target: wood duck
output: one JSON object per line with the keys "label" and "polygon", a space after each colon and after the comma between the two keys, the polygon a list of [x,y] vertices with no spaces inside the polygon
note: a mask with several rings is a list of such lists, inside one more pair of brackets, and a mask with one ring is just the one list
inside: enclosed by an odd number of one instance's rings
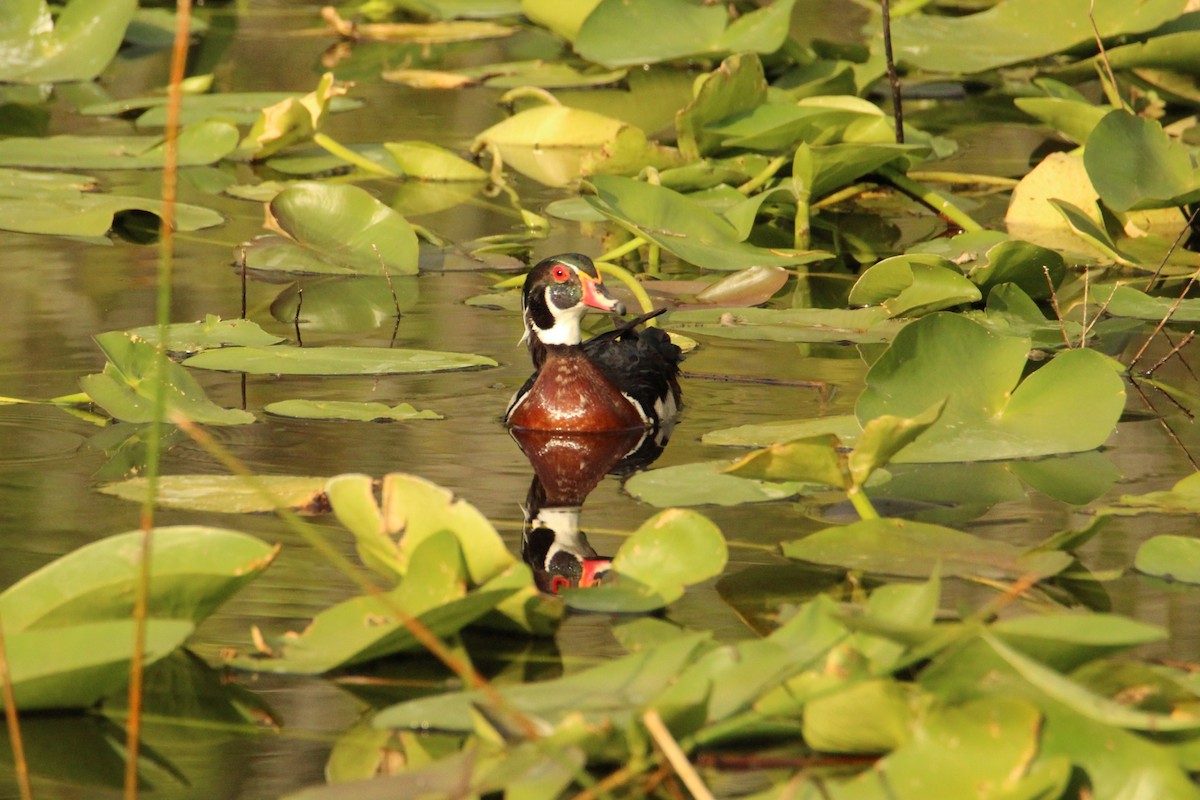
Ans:
{"label": "wood duck", "polygon": [[678,377],[681,352],[663,331],[653,328],[638,329],[640,324],[662,310],[645,315],[583,342],[579,322],[588,307],[623,315],[625,307],[608,293],[592,260],[584,255],[571,253],[547,258],[536,265],[526,279],[522,299],[525,332],[535,371],[510,402],[504,421],[512,428],[583,433],[655,428],[675,417],[681,401]]}
{"label": "wood duck", "polygon": [[525,517],[522,540],[522,558],[531,568],[536,584],[541,591],[555,593],[567,588],[590,587],[598,584],[611,567],[611,559],[598,554],[589,543],[586,534],[580,527],[581,506],[577,505],[560,505],[548,498],[539,478],[534,476],[524,507]]}

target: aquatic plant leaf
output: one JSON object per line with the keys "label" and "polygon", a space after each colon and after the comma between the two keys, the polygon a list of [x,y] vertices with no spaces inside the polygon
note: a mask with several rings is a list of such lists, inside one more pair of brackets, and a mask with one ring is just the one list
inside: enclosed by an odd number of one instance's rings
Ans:
{"label": "aquatic plant leaf", "polygon": [[[95,340],[108,358],[102,373],[85,376],[80,379],[80,385],[93,401],[116,419],[128,422],[150,422],[155,417],[155,399],[160,378],[157,347],[126,332],[117,331],[96,335]],[[221,408],[208,399],[199,383],[178,364],[167,360],[161,365],[161,379],[165,384],[165,410],[166,414],[179,413],[195,422],[218,425],[246,424],[254,421],[254,415],[242,410]]]}
{"label": "aquatic plant leaf", "polygon": [[1029,614],[999,620],[990,627],[991,632],[1003,641],[1021,652],[1060,672],[1068,672],[1088,662],[1134,647],[1166,639],[1168,634],[1164,629],[1117,614],[1060,612],[1043,614]]}
{"label": "aquatic plant leaf", "polygon": [[69,81],[88,81],[96,78],[117,53],[126,30],[138,8],[137,0],[69,0],[54,19],[45,0],[7,0],[4,24],[0,31],[0,82],[35,84]]}
{"label": "aquatic plant leaf", "polygon": [[590,88],[612,85],[624,79],[629,72],[625,69],[599,71],[580,69],[570,64],[543,60],[498,63],[449,71],[410,69],[405,68],[383,71],[382,78],[387,81],[426,89],[449,89],[482,84],[492,88],[513,88],[531,86],[549,89],[567,89]]}
{"label": "aquatic plant leaf", "polygon": [[[959,17],[915,13],[896,18],[892,32],[897,61],[925,70],[965,74],[980,72],[1057,53],[1094,39],[1089,20],[1089,0],[1061,0],[1052,4],[1040,0],[1005,0],[981,12]],[[1095,5],[1095,24],[1101,37],[1149,31],[1176,17],[1184,7],[1182,0],[1151,0],[1138,4]]]}
{"label": "aquatic plant leaf", "polygon": [[[6,635],[24,630],[54,628],[88,622],[129,619],[132,615],[137,584],[140,578],[140,557],[143,534],[138,530],[104,538],[68,553],[0,592],[0,612],[3,616]],[[198,624],[247,583],[255,578],[268,567],[279,550],[254,537],[229,529],[195,526],[156,527],[153,532],[153,554],[147,612],[150,619],[179,619]]]}
{"label": "aquatic plant leaf", "polygon": [[[222,513],[264,513],[274,511],[277,505],[305,514],[322,513],[328,510],[328,503],[324,493],[326,478],[301,476],[267,475],[250,478],[241,476],[192,474],[188,475],[164,475],[159,477],[155,500],[158,507]],[[149,481],[142,476],[100,486],[100,492],[138,503],[146,502]]]}
{"label": "aquatic plant leaf", "polygon": [[[47,137],[13,137],[6,139],[4,148],[0,149],[0,166],[57,169],[111,170],[116,169],[155,169],[163,166],[164,146],[162,137],[133,135],[113,136],[64,134]],[[178,167],[212,164],[230,154],[236,145],[237,128],[226,122],[208,120],[184,127],[180,132],[177,142]]]}
{"label": "aquatic plant leaf", "polygon": [[724,506],[784,499],[798,494],[824,488],[815,485],[792,482],[763,481],[731,475],[723,471],[732,463],[728,461],[708,461],[649,470],[636,473],[624,485],[624,490],[637,499],[658,507],[691,506],[710,504]]}
{"label": "aquatic plant leaf", "polygon": [[1129,285],[1121,285],[1110,288],[1092,287],[1092,300],[1104,303],[1106,297],[1105,312],[1113,316],[1156,321],[1169,317],[1172,322],[1200,322],[1200,298],[1181,299],[1174,297],[1159,297],[1149,295]]}
{"label": "aquatic plant leaf", "polygon": [[553,0],[521,0],[521,13],[534,23],[546,28],[569,42],[573,43],[583,22],[592,12],[601,0],[581,0],[569,4]]}
{"label": "aquatic plant leaf", "polygon": [[[565,591],[561,594],[568,606],[583,610],[617,612],[646,612],[662,608],[683,596],[686,587],[719,575],[725,567],[728,555],[725,539],[715,524],[698,513],[682,509],[668,509],[647,520],[624,542],[613,559],[611,569],[600,586]],[[632,592],[625,585],[633,582]]]}
{"label": "aquatic plant leaf", "polygon": [[[290,92],[219,92],[210,94],[184,94],[181,99],[179,124],[186,125],[212,118],[239,125],[252,125],[260,116],[263,108],[291,99],[299,100],[303,94]],[[127,98],[89,105],[78,111],[85,116],[127,115],[141,111],[134,124],[139,128],[165,127],[168,97],[164,94],[132,98]],[[329,113],[344,112],[362,107],[362,101],[344,97],[333,97],[329,105]]]}
{"label": "aquatic plant leaf", "polygon": [[931,253],[948,259],[966,274],[969,279],[979,287],[985,297],[989,292],[1005,283],[1017,285],[1028,298],[1040,300],[1049,299],[1051,282],[1056,288],[1065,277],[1065,263],[1059,252],[1032,243],[1010,238],[997,231],[980,231],[961,234],[950,239],[938,239],[909,248],[909,253]]}
{"label": "aquatic plant leaf", "polygon": [[[5,634],[5,649],[16,705],[22,711],[58,709],[86,709],[128,683],[135,624],[132,620],[111,620]],[[143,663],[148,666],[172,652],[186,640],[193,630],[193,624],[184,620],[147,620]]]}
{"label": "aquatic plant leaf", "polygon": [[1028,339],[993,335],[978,324],[949,313],[940,313],[915,321],[904,328],[867,374],[867,386],[857,401],[856,414],[862,423],[881,415],[912,416],[945,399],[946,405],[940,420],[896,456],[897,461],[934,462],[1006,459],[1091,450],[1105,443],[1124,408],[1125,392],[1117,364],[1096,351],[1076,349],[1061,353],[1019,383],[1030,346]]}
{"label": "aquatic plant leaf", "polygon": [[247,265],[253,269],[289,269],[288,259],[294,259],[293,272],[311,272],[319,269],[369,275],[412,275],[418,272],[418,242],[411,225],[399,214],[357,186],[302,182],[289,187],[275,196],[268,206],[273,225],[291,240],[269,237],[253,240],[246,249]]}
{"label": "aquatic plant leaf", "polygon": [[945,407],[945,401],[934,404],[913,417],[901,417],[885,415],[871,419],[864,425],[855,445],[846,460],[850,482],[858,486],[864,485],[873,472],[890,462],[895,455],[917,439],[940,419]]}
{"label": "aquatic plant leaf", "polygon": [[1200,584],[1200,540],[1190,537],[1175,535],[1158,535],[1150,538],[1139,547],[1134,562],[1135,568],[1141,572],[1168,580],[1192,584]]}
{"label": "aquatic plant leaf", "polygon": [[[265,332],[258,324],[244,319],[222,320],[219,316],[208,314],[204,320],[192,323],[174,323],[167,327],[166,350],[175,353],[194,353],[205,349],[232,345],[245,346],[265,346],[283,342],[282,338]],[[152,325],[126,330],[129,336],[155,345],[159,342],[159,326]]]}
{"label": "aquatic plant leaf", "polygon": [[978,287],[964,276],[953,263],[942,257],[926,254],[909,254],[884,259],[866,270],[856,281],[849,294],[848,302],[853,305],[881,305],[890,317],[917,316],[952,307],[981,300],[982,295]]}
{"label": "aquatic plant leaf", "polygon": [[925,523],[893,519],[868,519],[840,527],[827,528],[802,539],[782,543],[783,555],[793,559],[873,573],[926,579],[938,568],[943,577],[1026,578],[1040,579],[1059,573],[1072,563],[1073,557],[1063,552],[1030,553],[1005,542],[988,540],[949,528]]}
{"label": "aquatic plant leaf", "polygon": [[[888,679],[849,681],[839,690],[831,688],[804,704],[803,723],[803,740],[817,751],[832,753],[877,753],[891,751],[909,742],[923,698],[920,688]],[[862,724],[869,718],[870,724]]]}
{"label": "aquatic plant leaf", "polygon": [[[1059,97],[1025,97],[1012,100],[1017,108],[1047,124],[1078,144],[1084,144],[1095,127],[1112,109],[1108,107],[1095,105],[1086,101]],[[1110,57],[1113,51],[1108,50]]]}
{"label": "aquatic plant leaf", "polygon": [[488,173],[476,165],[435,144],[419,141],[384,143],[384,147],[391,155],[406,177],[429,181],[487,181]]}
{"label": "aquatic plant leaf", "polygon": [[[701,651],[708,649],[709,633],[691,633],[642,651],[618,658],[555,680],[534,682],[496,688],[506,701],[519,711],[555,725],[571,714],[579,714],[590,724],[606,722],[619,729],[641,709],[651,706],[659,693],[672,684]],[[390,706],[377,713],[373,723],[376,727],[424,730],[432,729],[465,733],[474,730],[473,707],[478,704],[491,705],[486,695],[478,691],[462,691],[422,698]]]}
{"label": "aquatic plant leaf", "polygon": [[[1120,249],[1101,225],[1096,222],[1088,212],[1066,201],[1058,199],[1052,199],[1047,202],[1061,215],[1069,229],[1084,242],[1113,261],[1124,266],[1138,266],[1137,261]],[[1096,204],[1092,203],[1090,207],[1095,208]]]}
{"label": "aquatic plant leaf", "polygon": [[833,435],[827,434],[778,443],[745,456],[726,468],[727,473],[743,477],[777,481],[805,481],[842,489],[849,488],[851,479],[843,459],[837,448],[838,440]]}
{"label": "aquatic plant leaf", "polygon": [[720,132],[709,132],[708,126],[732,116],[750,113],[765,102],[767,95],[767,84],[760,59],[755,54],[738,54],[726,58],[716,70],[700,78],[693,90],[694,96],[691,102],[676,113],[676,124],[680,150],[686,160],[694,161],[715,148],[723,137]]}
{"label": "aquatic plant leaf", "polygon": [[261,374],[292,375],[379,375],[445,371],[497,366],[496,361],[483,356],[437,351],[368,347],[338,346],[307,348],[282,346],[267,347],[231,347],[205,351],[184,360],[184,366],[193,368]]}
{"label": "aquatic plant leaf", "polygon": [[364,421],[427,419],[444,419],[442,415],[428,409],[418,410],[410,404],[404,403],[391,407],[379,402],[336,401],[295,399],[273,402],[264,407],[265,413],[277,416],[308,419]]}
{"label": "aquatic plant leaf", "polygon": [[669,317],[670,326],[690,335],[699,334],[721,338],[791,342],[888,342],[909,320],[891,320],[883,307],[855,309],[781,309],[751,308],[692,309],[672,311]]}
{"label": "aquatic plant leaf", "polygon": [[238,145],[239,154],[249,158],[262,159],[295,143],[310,139],[319,128],[330,106],[331,99],[346,94],[347,88],[335,81],[332,73],[326,72],[321,78],[313,91],[301,97],[289,96],[270,106],[263,108],[258,118]]}
{"label": "aquatic plant leaf", "polygon": [[647,64],[693,56],[741,52],[772,53],[782,46],[786,37],[794,0],[776,0],[771,5],[751,11],[730,22],[725,9],[717,6],[698,5],[681,0],[648,0],[634,4],[616,0],[603,0],[583,21],[574,40],[574,49],[584,58],[608,67]]}
{"label": "aquatic plant leaf", "polygon": [[1122,110],[1111,111],[1098,123],[1086,141],[1083,158],[1089,176],[1103,202],[1114,211],[1121,212],[1133,209],[1180,206],[1200,199],[1200,169],[1195,162],[1195,156],[1185,145],[1167,136],[1159,122],[1136,116]]}
{"label": "aquatic plant leaf", "polygon": [[800,420],[784,420],[744,425],[708,432],[701,437],[701,441],[706,444],[745,447],[765,447],[795,439],[826,434],[832,434],[844,443],[852,445],[857,439],[862,429],[854,415],[848,414]]}
{"label": "aquatic plant leaf", "polygon": [[1085,210],[1095,226],[1102,226],[1100,211],[1097,205],[1098,196],[1089,178],[1081,154],[1060,152],[1048,155],[1020,180],[1012,193],[1005,220],[1008,231],[1012,237],[1055,250],[1095,258],[1095,252],[1083,242],[1053,203],[1064,202]]}
{"label": "aquatic plant leaf", "polygon": [[755,266],[788,266],[822,260],[831,256],[821,251],[802,251],[762,248],[742,242],[735,227],[725,219],[690,198],[666,188],[628,178],[613,176],[594,176],[590,182],[597,195],[586,197],[589,204],[616,223],[686,261],[702,268],[733,271]]}

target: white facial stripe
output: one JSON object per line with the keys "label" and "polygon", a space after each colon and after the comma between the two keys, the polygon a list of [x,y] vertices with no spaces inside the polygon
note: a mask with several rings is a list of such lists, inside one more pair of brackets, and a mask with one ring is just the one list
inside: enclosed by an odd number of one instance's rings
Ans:
{"label": "white facial stripe", "polygon": [[545,302],[555,320],[554,325],[548,330],[538,329],[537,334],[541,342],[548,345],[575,345],[581,343],[582,337],[580,326],[580,322],[585,309],[582,305],[567,309],[560,309],[550,301],[548,286],[545,296]]}

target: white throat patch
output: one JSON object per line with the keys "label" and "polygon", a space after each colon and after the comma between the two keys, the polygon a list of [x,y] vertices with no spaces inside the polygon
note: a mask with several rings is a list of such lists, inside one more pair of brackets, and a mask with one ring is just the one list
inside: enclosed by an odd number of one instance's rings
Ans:
{"label": "white throat patch", "polygon": [[[536,329],[536,334],[543,344],[552,345],[576,345],[581,343],[582,337],[580,323],[585,307],[581,305],[568,309],[560,309],[551,302],[549,295],[549,289],[546,289],[545,302],[554,318],[554,325],[548,329]],[[530,323],[527,317],[527,325]]]}

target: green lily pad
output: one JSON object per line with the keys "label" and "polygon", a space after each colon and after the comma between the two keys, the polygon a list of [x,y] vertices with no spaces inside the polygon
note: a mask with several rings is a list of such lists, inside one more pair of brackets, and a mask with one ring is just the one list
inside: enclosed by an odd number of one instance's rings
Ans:
{"label": "green lily pad", "polygon": [[390,154],[405,176],[416,179],[434,181],[485,181],[489,176],[484,170],[446,149],[428,142],[415,141],[411,142],[385,142],[384,147]]}
{"label": "green lily pad", "polygon": [[[44,629],[22,631],[5,636],[5,650],[16,706],[23,711],[57,709],[86,709],[123,687],[128,682],[135,623],[131,620],[109,620]],[[194,629],[192,623],[185,620],[147,620],[143,663],[147,666],[170,654],[184,642]]]}
{"label": "green lily pad", "polygon": [[1088,138],[1084,151],[1084,162],[1092,182],[1104,203],[1115,211],[1122,212],[1134,209],[1180,206],[1200,199],[1200,169],[1195,162],[1195,154],[1178,141],[1168,137],[1159,122],[1138,117],[1121,110],[1111,112],[1098,123]]}
{"label": "green lily pad", "polygon": [[869,519],[841,527],[827,528],[802,539],[784,542],[782,546],[783,555],[793,559],[871,573],[927,579],[938,568],[943,577],[979,577],[996,579],[1045,578],[1059,573],[1072,563],[1073,559],[1068,553],[1054,551],[1030,553],[1005,542],[989,540],[937,525],[894,519]]}
{"label": "green lily pad", "polygon": [[818,309],[722,308],[672,311],[669,318],[670,325],[690,334],[700,334],[722,338],[792,342],[865,343],[891,341],[908,321],[890,319],[886,310],[881,307],[856,309]]}
{"label": "green lily pad", "polygon": [[[291,99],[300,99],[302,94],[285,92],[219,92],[211,94],[186,94],[182,97],[179,111],[181,124],[186,125],[213,118],[239,125],[249,126],[259,118],[263,108]],[[165,127],[168,98],[164,95],[152,95],[93,104],[80,109],[80,113],[88,116],[123,115],[141,111],[135,123],[138,128]],[[341,97],[333,97],[328,110],[332,113],[348,111],[362,107],[362,101]]]}
{"label": "green lily pad", "polygon": [[830,254],[818,251],[802,251],[762,248],[742,242],[736,228],[724,218],[705,208],[694,200],[664,187],[618,176],[596,176],[590,181],[597,194],[586,198],[589,204],[613,221],[684,260],[702,268],[733,271],[755,266],[791,266],[826,259]]}
{"label": "green lily pad", "polygon": [[[32,629],[57,628],[80,623],[127,619],[131,616],[140,572],[139,562],[143,535],[138,530],[97,541],[71,552],[27,576],[0,593],[0,613],[4,615],[5,635]],[[197,625],[249,581],[253,580],[270,565],[278,550],[256,538],[232,530],[195,526],[173,526],[154,529],[148,614],[150,618],[187,620]]]}
{"label": "green lily pad", "polygon": [[[55,136],[35,138],[13,137],[5,140],[5,147],[0,150],[0,166],[57,169],[111,170],[116,169],[159,169],[163,167],[164,145],[162,136],[112,136],[63,134]],[[183,127],[177,141],[177,162],[180,167],[211,164],[230,154],[237,144],[237,129],[229,123],[209,120]]]}
{"label": "green lily pad", "polygon": [[1164,640],[1168,636],[1164,629],[1116,614],[1092,613],[1063,613],[1022,615],[998,621],[990,628],[993,634],[1016,649],[1059,671],[1068,672],[1088,662],[1134,647]]}
{"label": "green lily pad", "polygon": [[[1061,215],[1068,229],[1081,240],[1116,263],[1126,266],[1137,266],[1136,259],[1122,251],[1113,240],[1103,226],[1097,223],[1089,212],[1064,200],[1050,199],[1047,203]],[[1088,208],[1096,208],[1096,204],[1092,203]]]}
{"label": "green lily pad", "polygon": [[388,420],[443,419],[443,416],[430,410],[418,410],[408,403],[403,403],[393,407],[378,402],[318,401],[298,399],[271,403],[263,408],[267,414],[278,416],[308,419],[367,421]]}
{"label": "green lily pad", "polygon": [[98,76],[116,54],[127,27],[139,8],[136,0],[69,0],[54,19],[45,0],[11,0],[6,4],[4,25],[0,30],[0,82],[38,84],[65,81],[89,81]]}
{"label": "green lily pad", "polygon": [[763,481],[731,475],[723,471],[733,462],[725,461],[709,461],[655,469],[637,473],[624,484],[625,491],[637,499],[659,507],[704,505],[709,504],[726,506],[785,499],[799,494],[825,488],[797,482]]}
{"label": "green lily pad", "polygon": [[253,374],[296,375],[376,375],[433,372],[497,366],[497,362],[484,356],[436,351],[368,347],[336,346],[307,348],[284,346],[267,347],[231,347],[205,351],[186,359],[183,363],[186,367]]}
{"label": "green lily pad", "polygon": [[283,289],[271,304],[271,315],[280,322],[294,324],[299,311],[300,323],[304,331],[318,331],[347,332],[372,330],[396,321],[397,315],[415,308],[419,298],[419,285],[417,277],[354,277],[339,276],[310,280],[293,284]]}
{"label": "green lily pad", "polygon": [[346,88],[336,83],[332,73],[326,72],[321,77],[315,90],[301,97],[289,96],[272,105],[263,108],[247,134],[238,145],[239,154],[249,158],[262,159],[293,144],[310,139],[320,126],[329,110],[332,99],[346,93]]}
{"label": "green lily pad", "polygon": [[[232,345],[245,346],[265,346],[282,342],[282,338],[267,333],[256,323],[242,319],[221,320],[218,316],[209,314],[203,322],[170,324],[167,329],[167,350],[176,353],[194,353],[205,349]],[[125,332],[128,336],[153,344],[159,344],[159,327],[151,325],[132,329]]]}
{"label": "green lily pad", "polygon": [[851,289],[848,300],[851,305],[881,305],[891,317],[907,316],[912,317],[981,300],[982,295],[978,287],[964,276],[953,263],[942,257],[928,254],[909,254],[885,259],[872,266],[862,274]]}
{"label": "green lily pad", "polygon": [[1061,353],[1017,385],[1028,360],[1029,339],[994,335],[975,323],[953,314],[939,313],[908,324],[867,374],[867,387],[857,401],[856,414],[862,423],[881,415],[914,416],[938,401],[947,401],[941,419],[897,456],[897,461],[936,462],[1017,458],[1091,450],[1105,443],[1124,408],[1125,392],[1116,363],[1092,350],[1072,350]]}
{"label": "green lily pad", "polygon": [[1135,559],[1134,566],[1141,572],[1166,579],[1191,584],[1200,584],[1200,540],[1190,537],[1175,535],[1158,535],[1149,539],[1139,547]]}
{"label": "green lily pad", "polygon": [[1155,321],[1166,319],[1170,313],[1170,321],[1184,323],[1200,321],[1200,299],[1180,299],[1176,297],[1161,297],[1151,296],[1128,285],[1120,285],[1110,290],[1093,287],[1093,301],[1104,302],[1106,297],[1105,312],[1113,316]]}
{"label": "green lily pad", "polygon": [[273,236],[262,237],[245,246],[247,265],[252,269],[375,275],[413,275],[418,271],[418,245],[415,232],[403,217],[359,187],[303,182],[291,186],[274,197],[269,206],[274,225],[289,238]]}
{"label": "green lily pad", "polygon": [[[1028,98],[1015,98],[1013,102],[1018,108],[1059,131],[1077,143],[1083,144],[1097,124],[1110,112],[1111,108],[1096,105],[1082,100],[1059,97],[1030,97]],[[1108,50],[1110,57],[1113,51]]]}
{"label": "green lily pad", "polygon": [[221,408],[208,399],[199,383],[179,365],[164,358],[160,368],[158,347],[125,332],[117,331],[98,335],[94,338],[109,359],[102,373],[85,376],[79,380],[81,387],[94,402],[115,418],[127,422],[151,422],[155,416],[155,399],[160,379],[165,385],[165,414],[180,413],[195,422],[218,425],[246,424],[254,421],[254,415],[242,410]]}
{"label": "green lily pad", "polygon": [[[321,513],[329,509],[324,489],[327,478],[298,476],[257,476],[253,478],[231,475],[164,475],[159,477],[154,501],[159,507],[223,513],[262,513],[274,511],[277,505],[303,513]],[[145,502],[148,490],[148,480],[142,476],[101,486],[99,492],[137,503]]]}
{"label": "green lily pad", "polygon": [[[688,161],[694,161],[715,148],[724,136],[720,131],[710,131],[708,126],[735,115],[752,113],[767,99],[767,85],[761,60],[755,54],[738,54],[725,59],[716,70],[700,78],[693,91],[694,95],[692,102],[677,112],[676,121],[680,150]],[[731,146],[744,146],[736,143]]]}
{"label": "green lily pad", "polygon": [[562,595],[568,606],[582,610],[616,612],[647,612],[664,607],[682,597],[686,587],[719,575],[725,567],[728,555],[725,539],[714,523],[698,513],[680,509],[668,509],[647,520],[622,545],[612,562],[612,568],[600,586],[566,591]]}
{"label": "green lily pad", "polygon": [[776,0],[771,5],[748,12],[731,22],[723,7],[690,3],[685,0],[645,0],[634,5],[620,0],[603,0],[583,21],[574,40],[575,51],[588,60],[609,67],[646,64],[695,56],[743,52],[772,53],[782,46],[786,37],[794,0]]}
{"label": "green lily pad", "polygon": [[745,447],[765,447],[790,440],[827,434],[833,434],[845,444],[853,445],[862,430],[855,416],[850,414],[801,420],[787,420],[745,425],[713,431],[703,435],[700,440],[706,444]]}
{"label": "green lily pad", "polygon": [[1037,300],[1050,299],[1051,284],[1057,288],[1066,273],[1063,257],[1056,251],[1030,243],[1010,238],[997,231],[979,231],[960,234],[950,239],[939,239],[917,245],[908,251],[935,254],[951,260],[987,296],[990,291],[1006,283],[1016,285],[1029,297]]}

